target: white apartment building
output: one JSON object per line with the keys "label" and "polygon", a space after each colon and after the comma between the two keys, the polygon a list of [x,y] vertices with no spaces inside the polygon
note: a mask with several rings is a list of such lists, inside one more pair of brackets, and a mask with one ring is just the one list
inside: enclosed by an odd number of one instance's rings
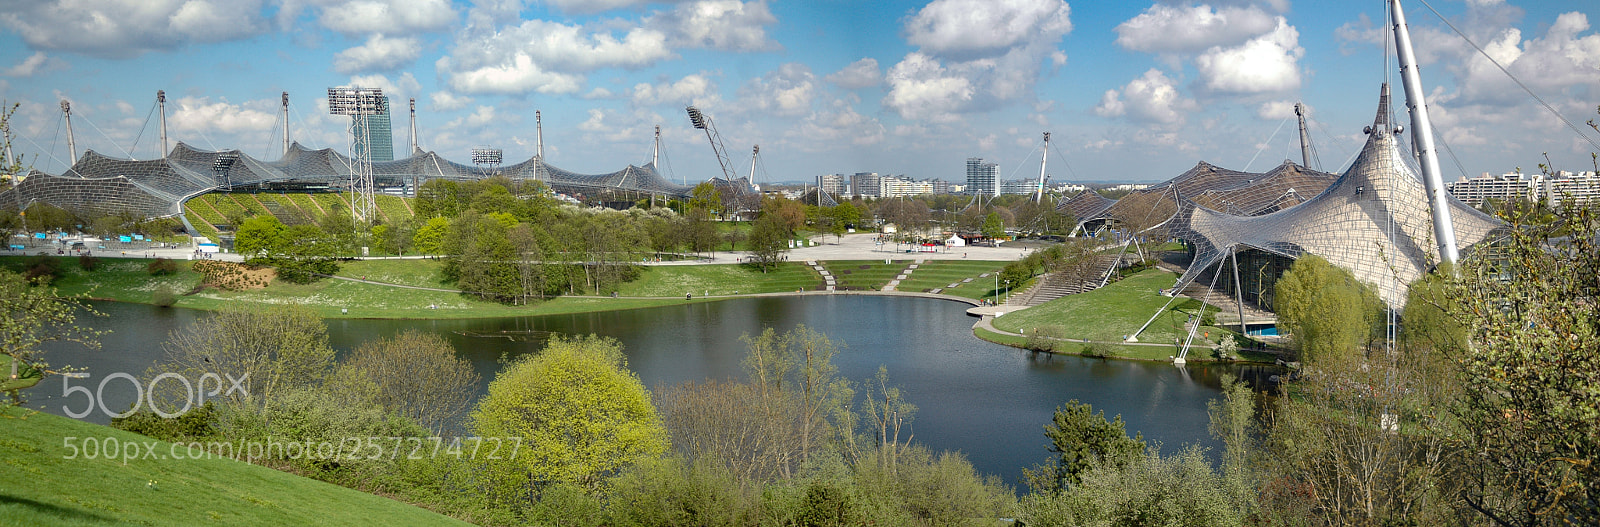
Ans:
{"label": "white apartment building", "polygon": [[1569,198],[1580,204],[1600,203],[1600,177],[1593,172],[1576,173],[1563,171],[1553,175],[1512,173],[1497,175],[1484,174],[1474,178],[1463,178],[1447,185],[1450,193],[1469,206],[1478,207],[1488,198],[1502,201],[1519,200],[1543,200],[1553,208],[1559,207]]}

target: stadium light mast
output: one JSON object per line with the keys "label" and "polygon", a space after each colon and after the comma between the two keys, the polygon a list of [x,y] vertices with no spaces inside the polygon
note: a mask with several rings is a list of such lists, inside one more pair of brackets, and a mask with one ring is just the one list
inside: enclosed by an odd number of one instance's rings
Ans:
{"label": "stadium light mast", "polygon": [[494,175],[503,158],[503,150],[486,146],[480,147],[476,147],[471,150],[471,160],[478,169],[482,176],[487,177]]}
{"label": "stadium light mast", "polygon": [[1419,70],[1403,11],[1399,0],[1390,0],[1393,28],[1407,106],[1410,112],[1413,144],[1419,155],[1425,189],[1428,196],[1434,224],[1434,232],[1438,245],[1440,259],[1444,263],[1454,264],[1459,258],[1453,225],[1444,189],[1432,128],[1423,94]]}
{"label": "stadium light mast", "polygon": [[414,155],[419,150],[418,143],[416,117],[416,108],[415,99],[413,96],[409,101],[410,129],[410,149],[407,156]]}
{"label": "stadium light mast", "polygon": [[351,205],[352,216],[357,222],[370,224],[376,214],[371,148],[369,116],[385,113],[386,100],[380,88],[338,87],[328,89],[328,102],[330,114],[350,116],[349,135],[349,144],[354,163],[351,168],[350,185],[352,194]]}
{"label": "stadium light mast", "polygon": [[157,95],[157,99],[160,117],[159,118],[161,149],[161,158],[166,158],[169,152],[167,126],[166,123],[164,106],[166,101],[165,90],[158,90]]}
{"label": "stadium light mast", "polygon": [[1043,132],[1043,139],[1044,145],[1043,154],[1041,160],[1041,169],[1036,194],[1035,202],[1038,203],[1042,202],[1042,196],[1044,191],[1046,174],[1046,167],[1048,156],[1050,137],[1050,132]]}
{"label": "stadium light mast", "polygon": [[283,122],[282,139],[283,155],[287,156],[290,150],[289,113],[289,98],[288,94],[285,90],[281,96],[281,110]]}
{"label": "stadium light mast", "polygon": [[726,152],[726,148],[722,143],[720,135],[716,130],[711,119],[694,106],[690,106],[685,109],[694,128],[704,130],[716,156],[720,167],[726,179],[730,183],[736,179],[731,166],[731,161]]}
{"label": "stadium light mast", "polygon": [[75,164],[77,160],[77,153],[71,121],[71,106],[70,102],[66,100],[61,100],[60,105],[63,112],[66,125],[70,164]]}

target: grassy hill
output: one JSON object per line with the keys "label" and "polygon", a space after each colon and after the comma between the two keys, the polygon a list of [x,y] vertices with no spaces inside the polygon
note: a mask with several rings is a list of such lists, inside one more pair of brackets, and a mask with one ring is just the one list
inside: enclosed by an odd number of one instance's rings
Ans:
{"label": "grassy hill", "polygon": [[94,438],[97,443],[139,444],[142,458],[144,445],[153,444],[159,457],[167,455],[171,446],[140,435],[48,414],[33,414],[17,420],[24,412],[13,408],[0,417],[4,433],[0,438],[0,525],[96,525],[117,524],[180,525],[468,525],[460,521],[390,499],[230,459],[105,459],[65,458],[73,454],[63,443],[83,444],[83,438]]}

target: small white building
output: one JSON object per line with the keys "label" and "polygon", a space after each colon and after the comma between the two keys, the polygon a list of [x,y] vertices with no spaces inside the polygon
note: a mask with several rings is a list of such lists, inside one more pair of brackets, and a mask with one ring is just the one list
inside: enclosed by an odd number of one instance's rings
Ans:
{"label": "small white building", "polygon": [[966,240],[957,235],[953,235],[944,242],[947,247],[966,247]]}

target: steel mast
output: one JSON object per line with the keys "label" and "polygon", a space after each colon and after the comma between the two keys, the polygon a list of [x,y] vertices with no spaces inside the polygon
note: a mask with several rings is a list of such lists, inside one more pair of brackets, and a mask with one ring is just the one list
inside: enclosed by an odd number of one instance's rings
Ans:
{"label": "steel mast", "polygon": [[1041,162],[1041,167],[1038,185],[1036,191],[1035,203],[1041,203],[1044,190],[1046,174],[1046,167],[1048,156],[1050,137],[1050,132],[1043,132],[1044,147]]}
{"label": "steel mast", "polygon": [[1434,232],[1442,262],[1454,264],[1459,258],[1453,225],[1444,189],[1432,128],[1423,94],[1419,71],[1403,11],[1399,0],[1390,0],[1392,20],[1407,106],[1410,111],[1413,143],[1419,157],[1425,186],[1434,222]]}
{"label": "steel mast", "polygon": [[168,145],[168,138],[164,107],[166,98],[164,90],[158,90],[157,95],[157,99],[160,116],[159,120],[161,145],[161,158],[166,158],[169,150]]}

